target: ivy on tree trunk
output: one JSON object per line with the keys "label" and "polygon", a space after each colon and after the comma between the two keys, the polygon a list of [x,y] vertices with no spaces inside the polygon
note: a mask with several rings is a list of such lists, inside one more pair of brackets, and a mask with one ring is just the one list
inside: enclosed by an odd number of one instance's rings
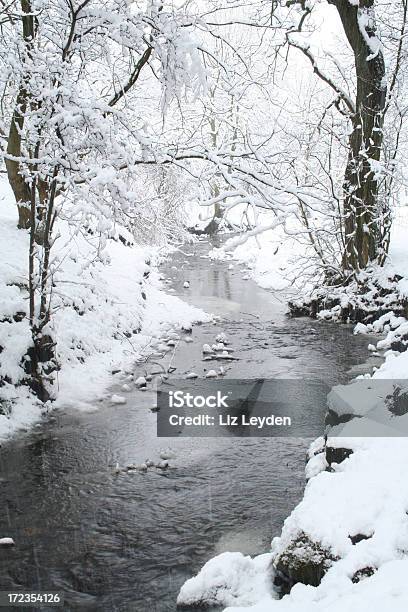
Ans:
{"label": "ivy on tree trunk", "polygon": [[344,269],[361,270],[378,257],[380,245],[379,217],[382,209],[379,190],[378,169],[383,141],[383,122],[387,91],[385,81],[385,63],[380,43],[376,33],[374,8],[375,0],[360,0],[358,7],[347,0],[327,0],[335,6],[341,19],[346,36],[353,51],[357,81],[356,112],[352,119],[352,130],[349,140],[349,152],[344,182],[345,248],[343,263]]}

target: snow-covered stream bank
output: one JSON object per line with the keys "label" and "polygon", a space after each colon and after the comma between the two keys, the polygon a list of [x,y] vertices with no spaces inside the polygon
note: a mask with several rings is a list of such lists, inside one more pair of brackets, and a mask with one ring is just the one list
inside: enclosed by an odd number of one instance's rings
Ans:
{"label": "snow-covered stream bank", "polygon": [[[126,396],[126,405],[114,405],[108,400],[88,406],[95,412],[82,412],[62,407],[32,432],[22,435],[1,447],[0,533],[14,538],[14,549],[0,549],[0,590],[20,587],[60,590],[66,592],[66,610],[174,612],[180,586],[211,557],[228,550],[254,555],[268,551],[271,537],[279,535],[284,520],[303,496],[305,453],[310,441],[294,439],[240,439],[236,438],[160,440],[156,438],[156,415],[150,410],[154,399],[149,392],[138,391],[124,372],[118,374],[111,392]],[[215,324],[209,322],[193,328],[192,343],[186,343],[183,332],[173,358],[174,378],[193,370],[201,377],[209,364],[202,361],[201,345],[213,342],[217,332],[227,332],[238,359],[226,368],[228,377],[309,377],[327,380],[330,384],[341,383],[368,369],[367,337],[352,335],[352,327],[305,319],[287,320],[285,302],[243,278],[238,266],[230,270],[228,264],[202,259],[209,246],[202,244],[173,255],[163,270],[169,287],[188,302],[225,318]],[[146,472],[134,470],[117,473],[115,467],[141,463],[148,458],[158,462],[161,450],[171,445],[175,453],[167,470],[151,468]],[[135,377],[157,370],[157,363],[168,363],[169,354],[162,361],[156,357],[135,367]],[[316,418],[322,418],[325,406],[309,406]],[[123,384],[130,384],[130,392],[123,392]],[[189,280],[190,288],[182,287]]]}
{"label": "snow-covered stream bank", "polygon": [[56,401],[43,404],[29,391],[27,383],[27,355],[32,345],[32,335],[29,322],[28,264],[28,232],[17,229],[16,208],[11,190],[6,181],[0,175],[0,438],[1,442],[19,429],[32,427],[47,412],[59,406],[65,407],[70,403],[75,407],[90,411],[99,399],[105,397],[112,382],[112,372],[132,365],[137,358],[151,352],[152,339],[159,337],[164,324],[175,325],[180,322],[187,324],[210,319],[203,311],[190,306],[175,296],[164,293],[155,265],[162,251],[157,247],[137,245],[131,234],[119,224],[112,229],[108,239],[102,240],[98,233],[83,235],[77,228],[62,220],[58,221],[57,238],[53,247],[55,252],[54,293],[52,301],[52,320],[49,330],[56,343],[56,361],[58,365],[48,389],[50,394]]}

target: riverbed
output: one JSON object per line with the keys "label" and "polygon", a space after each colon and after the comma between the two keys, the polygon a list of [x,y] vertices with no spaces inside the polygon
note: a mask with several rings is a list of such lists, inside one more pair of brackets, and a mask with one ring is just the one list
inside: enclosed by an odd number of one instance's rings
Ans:
{"label": "riverbed", "polygon": [[[84,413],[70,409],[56,411],[32,431],[20,434],[0,448],[0,533],[14,538],[16,547],[0,549],[0,590],[20,589],[64,591],[64,610],[89,610],[101,612],[175,612],[178,588],[215,554],[230,550],[252,555],[267,552],[272,537],[279,534],[284,520],[301,498],[304,486],[304,459],[310,440],[294,438],[237,438],[232,433],[222,438],[202,439],[193,438],[157,439],[153,394],[132,388],[124,405],[113,406],[107,399],[95,405],[95,412]],[[194,370],[202,380],[211,365],[202,359],[202,344],[213,343],[217,333],[226,332],[237,359],[224,365],[226,378],[283,378],[323,380],[330,385],[350,380],[356,374],[370,370],[376,360],[367,353],[368,337],[352,335],[352,326],[287,317],[284,296],[258,287],[237,264],[231,270],[227,263],[207,259],[208,245],[202,241],[176,251],[161,267],[168,290],[220,318],[194,327],[191,334],[180,332],[181,339],[163,359],[135,365],[135,377],[171,367],[170,381]],[[160,451],[170,446],[174,453],[169,469],[118,471],[117,467],[160,458]],[[311,418],[323,419],[326,406],[311,404]],[[127,373],[119,373],[111,393],[119,392]]]}

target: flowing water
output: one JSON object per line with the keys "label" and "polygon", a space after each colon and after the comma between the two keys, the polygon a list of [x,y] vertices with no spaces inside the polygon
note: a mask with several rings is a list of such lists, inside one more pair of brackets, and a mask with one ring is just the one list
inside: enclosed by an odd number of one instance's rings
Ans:
{"label": "flowing water", "polygon": [[[0,448],[0,535],[12,536],[17,544],[13,549],[0,548],[0,589],[62,590],[65,594],[64,610],[139,612],[175,612],[179,587],[213,555],[226,551],[239,551],[252,555],[267,552],[272,537],[279,534],[283,521],[301,497],[304,486],[304,460],[309,440],[290,438],[237,438],[233,436],[210,439],[157,439],[151,394],[135,390],[127,395],[127,405],[113,406],[106,400],[91,414],[62,409],[28,433],[22,434]],[[287,319],[284,298],[243,279],[238,265],[231,271],[225,263],[204,259],[209,246],[201,242],[173,255],[162,269],[177,294],[190,303],[223,317],[223,321],[193,327],[193,343],[180,342],[170,362],[176,369],[172,377],[181,377],[192,369],[202,376],[209,364],[202,361],[201,348],[204,342],[212,343],[217,332],[226,331],[239,359],[227,365],[228,378],[314,378],[335,384],[369,368],[366,337],[352,335],[352,327],[301,319]],[[116,474],[114,467],[158,458],[160,450],[171,445],[177,457],[170,461],[170,469]],[[152,361],[136,368],[138,374],[158,368]],[[309,409],[322,419],[324,406],[311,404]],[[190,289],[182,288],[185,280],[190,280]]]}

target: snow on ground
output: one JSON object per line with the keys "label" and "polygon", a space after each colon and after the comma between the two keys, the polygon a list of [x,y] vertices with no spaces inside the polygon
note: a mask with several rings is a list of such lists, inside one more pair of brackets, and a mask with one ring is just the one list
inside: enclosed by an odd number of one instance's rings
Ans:
{"label": "snow on ground", "polygon": [[[408,221],[408,206],[404,206],[396,209],[392,231],[389,255],[390,262],[394,266],[396,270],[405,271],[406,275],[408,272],[408,252],[407,243]],[[405,278],[405,282],[404,284],[408,282],[408,278]]]}
{"label": "snow on ground", "polygon": [[[399,296],[408,299],[408,246],[407,242],[408,226],[408,207],[397,209],[391,237],[388,268],[391,274],[395,273],[402,277],[397,284],[397,289]],[[385,315],[370,326],[357,330],[363,333],[370,332],[387,334],[385,338],[380,340],[376,343],[377,349],[382,350],[391,349],[392,343],[408,337],[408,321],[402,317],[397,317],[391,313]],[[388,350],[385,354],[385,363],[373,374],[374,378],[389,379],[401,379],[408,378],[408,351],[400,353],[396,351]]]}
{"label": "snow on ground", "polygon": [[270,578],[271,554],[261,555],[253,559],[240,553],[227,552],[219,555],[207,562],[198,575],[184,583],[177,600],[179,606],[197,605],[198,602],[202,602],[207,606],[218,606],[239,605],[250,606],[258,601],[262,597],[273,597]]}
{"label": "snow on ground", "polygon": [[[302,280],[299,273],[300,260],[312,249],[304,244],[300,244],[295,238],[286,234],[282,226],[277,226],[276,228],[267,230],[248,238],[246,236],[230,238],[221,248],[211,251],[211,257],[215,259],[223,259],[227,254],[248,270],[252,278],[263,288],[281,291],[294,287],[299,289],[305,286],[305,276]],[[270,219],[266,218],[263,225],[266,226],[270,225]]]}
{"label": "snow on ground", "polygon": [[[255,602],[230,604],[224,612],[360,612],[405,612],[408,607],[408,484],[404,467],[408,462],[408,440],[402,437],[329,437],[327,444],[335,449],[349,448],[353,453],[340,463],[332,463],[329,472],[325,452],[321,453],[322,439],[314,443],[306,469],[308,480],[303,499],[286,520],[280,537],[274,538],[271,548],[272,563],[276,564],[292,543],[298,542],[295,548],[296,559],[302,562],[313,559],[314,549],[302,544],[304,535],[321,550],[330,553],[329,567],[318,587],[297,583],[291,590],[290,594],[278,599],[260,589]],[[408,323],[405,318],[389,313],[369,326],[356,326],[356,333],[382,334],[386,336],[375,342],[378,349],[386,350],[384,364],[374,372],[372,379],[359,381],[372,387],[356,410],[347,410],[344,403],[349,394],[347,389],[339,387],[331,395],[332,408],[337,406],[339,412],[374,413],[378,408],[378,400],[393,383],[381,383],[381,388],[376,388],[376,381],[387,379],[408,379],[408,351],[400,353],[390,349],[392,343],[403,340],[408,331]],[[286,255],[286,263],[267,259],[274,253],[272,236],[261,238],[260,246],[241,244],[233,251],[234,258],[251,265],[253,278],[263,286],[273,286],[278,283],[279,271],[290,274],[290,260]],[[399,294],[408,297],[408,248],[406,239],[408,227],[408,208],[400,209],[393,230],[389,262],[383,278],[398,273],[402,278],[398,283]],[[212,567],[211,562],[206,564],[198,576],[183,587],[181,597],[187,588],[189,602],[199,601],[205,593],[211,594]],[[235,578],[230,575],[234,564],[225,556],[221,576],[228,576],[228,583],[233,586]],[[401,428],[406,419],[406,408],[405,402],[401,407]],[[268,583],[272,584],[274,572],[267,569]],[[393,436],[399,427],[397,414],[393,426]],[[377,435],[383,435],[384,425],[378,422],[379,427]],[[347,433],[349,424],[339,430]],[[260,576],[266,578],[265,567]],[[266,505],[274,500],[265,500]]]}
{"label": "snow on ground", "polygon": [[408,351],[400,354],[392,352],[386,355],[386,360],[384,364],[373,374],[374,378],[393,379],[400,379],[407,378],[408,374]]}
{"label": "snow on ground", "polygon": [[295,585],[290,594],[279,601],[269,598],[265,598],[252,607],[228,607],[223,612],[385,612],[405,612],[407,608],[408,594],[408,587],[406,579],[408,568],[408,560],[397,560],[383,565],[374,576],[355,585],[348,580],[343,580],[327,575],[318,589],[300,584]]}
{"label": "snow on ground", "polygon": [[[57,257],[54,268],[54,304],[56,308],[53,323],[53,333],[58,340],[57,351],[61,368],[54,383],[56,402],[43,405],[36,401],[25,386],[15,387],[25,376],[21,361],[31,343],[31,336],[26,315],[28,311],[27,280],[28,252],[28,233],[16,228],[16,206],[4,180],[0,184],[0,311],[0,378],[4,383],[0,390],[0,438],[5,438],[21,427],[28,427],[40,418],[43,412],[55,407],[71,406],[88,410],[96,400],[106,395],[108,387],[112,384],[112,371],[129,367],[141,356],[151,351],[155,339],[159,338],[164,328],[208,319],[208,315],[163,291],[154,263],[158,258],[158,250],[152,247],[126,246],[119,240],[109,240],[102,254],[102,261],[95,261],[96,239],[73,232],[66,223],[60,223],[54,253]],[[120,232],[129,238],[125,230],[118,228]],[[141,296],[144,291],[146,300]]]}

